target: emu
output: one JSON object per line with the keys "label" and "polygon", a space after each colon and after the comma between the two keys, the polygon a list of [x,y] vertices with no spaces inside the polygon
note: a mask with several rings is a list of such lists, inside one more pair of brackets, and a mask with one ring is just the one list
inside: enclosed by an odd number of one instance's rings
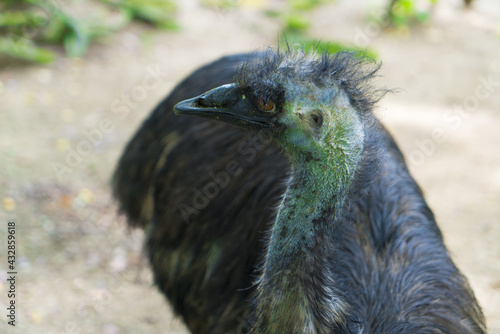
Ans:
{"label": "emu", "polygon": [[[241,331],[255,333],[485,333],[485,318],[466,279],[454,265],[444,245],[441,233],[393,138],[371,112],[380,96],[370,85],[378,68],[365,59],[349,53],[313,56],[297,51],[270,51],[223,58],[195,72],[177,87],[144,123],[125,150],[114,175],[114,192],[131,225],[146,228],[147,248],[157,284],[193,333],[224,333]],[[173,105],[178,113],[204,117],[173,116]]]}

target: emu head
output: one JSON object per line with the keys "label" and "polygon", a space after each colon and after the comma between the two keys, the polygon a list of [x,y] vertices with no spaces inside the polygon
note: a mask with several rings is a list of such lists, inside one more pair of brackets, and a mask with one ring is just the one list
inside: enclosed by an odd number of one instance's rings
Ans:
{"label": "emu head", "polygon": [[272,136],[275,142],[284,148],[291,160],[295,172],[303,171],[315,176],[329,178],[326,182],[333,183],[337,191],[347,189],[362,155],[365,141],[365,122],[376,99],[366,84],[378,68],[366,66],[367,60],[350,53],[340,53],[333,56],[323,55],[318,57],[291,50],[284,53],[269,51],[263,54],[256,54],[243,66],[236,76],[234,83],[221,86],[197,97],[178,103],[175,107],[176,114],[189,114],[218,120],[255,131],[264,131]]}

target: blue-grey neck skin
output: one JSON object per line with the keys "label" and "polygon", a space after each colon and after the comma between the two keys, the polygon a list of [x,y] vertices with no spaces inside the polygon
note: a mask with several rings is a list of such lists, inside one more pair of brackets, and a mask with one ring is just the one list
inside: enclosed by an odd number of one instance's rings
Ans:
{"label": "blue-grey neck skin", "polygon": [[[313,307],[310,303],[310,293],[304,281],[307,275],[307,268],[315,261],[322,261],[310,253],[320,235],[328,237],[335,228],[335,217],[342,211],[350,185],[362,155],[364,136],[363,125],[360,117],[343,92],[334,90],[330,87],[325,89],[304,85],[287,89],[286,101],[280,121],[285,125],[284,133],[275,139],[288,153],[293,169],[293,176],[278,211],[277,217],[271,232],[263,273],[259,281],[257,303],[257,325],[254,329],[260,333],[296,332],[305,333],[320,332],[315,326]],[[339,319],[343,311],[342,301],[332,296],[332,300],[328,301],[332,320]],[[323,113],[323,124],[319,130],[309,121],[308,115],[319,110]]]}

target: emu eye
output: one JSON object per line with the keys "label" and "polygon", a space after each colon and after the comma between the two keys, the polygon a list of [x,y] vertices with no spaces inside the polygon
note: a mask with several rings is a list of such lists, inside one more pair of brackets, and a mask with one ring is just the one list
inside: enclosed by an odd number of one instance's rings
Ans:
{"label": "emu eye", "polygon": [[321,128],[323,121],[323,117],[321,112],[313,112],[311,115],[311,119],[313,123],[316,128]]}
{"label": "emu eye", "polygon": [[274,102],[270,101],[265,102],[263,98],[261,96],[258,101],[259,107],[262,110],[267,112],[271,112],[274,111],[275,107],[275,106]]}

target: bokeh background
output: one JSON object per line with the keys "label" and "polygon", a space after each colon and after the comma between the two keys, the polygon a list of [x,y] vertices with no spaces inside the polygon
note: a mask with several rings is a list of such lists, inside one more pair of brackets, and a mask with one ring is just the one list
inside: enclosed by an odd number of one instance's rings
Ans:
{"label": "bokeh background", "polygon": [[[376,112],[402,147],[412,172],[422,188],[442,230],[453,259],[469,279],[487,317],[490,333],[500,333],[500,2],[496,0],[475,0],[468,6],[461,0],[418,1],[304,0],[277,1],[265,0],[78,0],[0,1],[0,309],[5,310],[8,300],[6,244],[8,220],[17,222],[17,327],[7,326],[5,311],[0,312],[0,333],[187,333],[152,283],[152,274],[142,253],[143,231],[128,229],[110,195],[110,179],[115,165],[127,141],[156,104],[184,77],[198,66],[228,54],[276,46],[284,31],[289,44],[299,42],[308,45],[321,40],[321,47],[333,52],[339,48],[362,49],[383,63],[377,86],[397,89],[382,100]],[[143,81],[154,74],[158,84],[146,89]],[[127,114],[117,110],[127,104]]]}

